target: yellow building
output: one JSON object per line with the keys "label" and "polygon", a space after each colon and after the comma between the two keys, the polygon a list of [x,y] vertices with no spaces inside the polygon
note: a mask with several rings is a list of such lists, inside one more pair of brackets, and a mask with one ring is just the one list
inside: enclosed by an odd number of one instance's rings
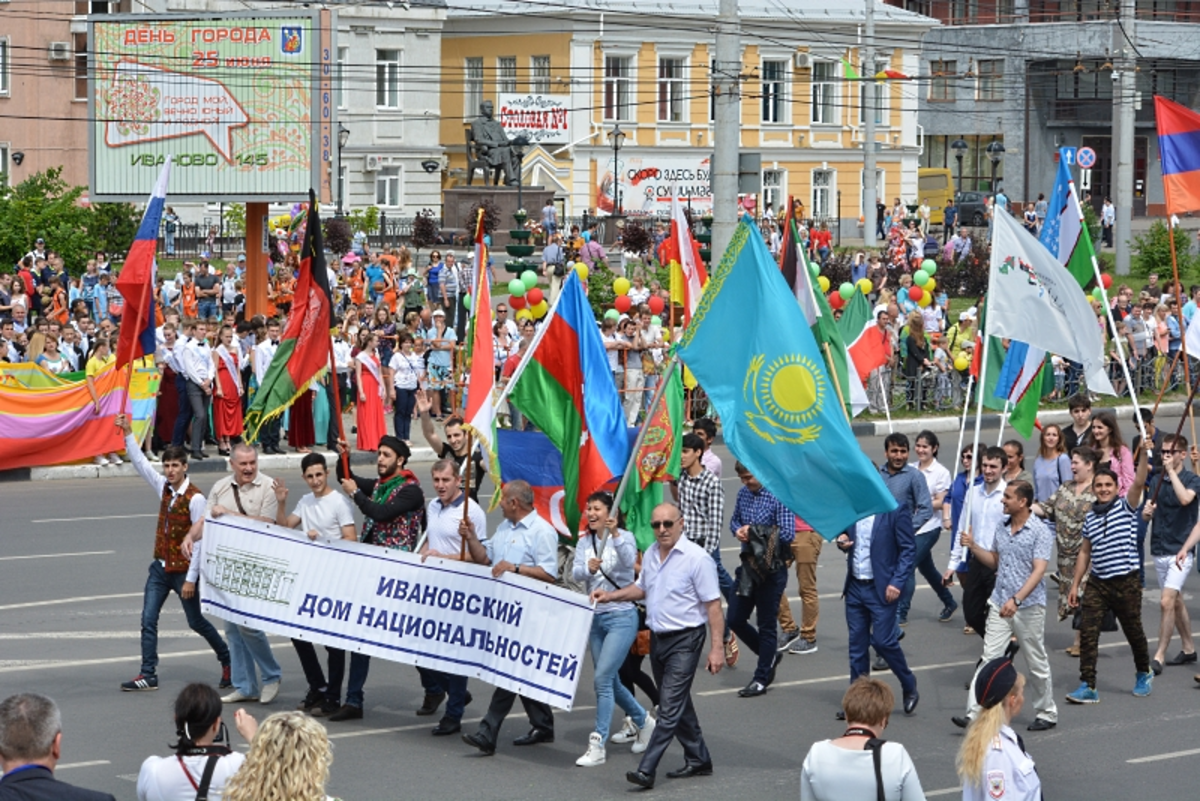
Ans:
{"label": "yellow building", "polygon": [[[611,213],[618,204],[623,214],[666,214],[673,183],[693,209],[711,207],[708,172],[713,137],[711,80],[716,0],[688,4],[594,0],[573,7],[476,0],[469,10],[449,9],[442,40],[441,142],[449,156],[447,186],[467,183],[467,132],[483,100],[492,100],[510,135],[520,129],[535,136],[525,158],[524,184],[553,188],[566,216]],[[806,215],[840,223],[843,235],[858,236],[863,152],[861,93],[873,88],[879,99],[876,123],[878,197],[915,201],[921,144],[915,82],[906,78],[858,81],[863,3],[846,0],[741,0],[741,153],[761,157],[761,204],[777,210],[790,194],[805,203]],[[920,39],[936,20],[876,2],[876,72],[918,75]],[[618,126],[625,137],[619,153],[614,153],[611,131]]]}

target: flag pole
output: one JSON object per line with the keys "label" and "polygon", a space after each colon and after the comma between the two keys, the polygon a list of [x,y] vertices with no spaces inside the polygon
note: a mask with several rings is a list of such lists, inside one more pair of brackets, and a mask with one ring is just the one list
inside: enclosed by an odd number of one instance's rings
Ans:
{"label": "flag pole", "polygon": [[848,424],[851,421],[850,413],[840,384],[840,380],[834,367],[834,363],[831,351],[828,342],[822,342],[830,369],[829,372],[833,382],[835,390]]}
{"label": "flag pole", "polygon": [[[537,330],[534,337],[522,358],[515,368],[508,382],[494,403],[497,408],[505,402],[546,333],[548,326],[542,325]],[[553,317],[564,295],[564,291],[561,291],[543,319],[548,319]],[[569,275],[566,280],[571,280]]]}
{"label": "flag pole", "polygon": [[955,451],[955,455],[960,455],[962,450],[963,441],[965,436],[966,421],[969,410],[970,398],[975,376],[969,375],[968,382],[965,394],[963,411],[957,446]]}
{"label": "flag pole", "polygon": [[1003,438],[1006,420],[1008,419],[1010,412],[1011,401],[1006,398],[1004,407],[1000,417],[1000,422],[999,433],[997,443],[997,447],[1001,447],[1003,443]]}
{"label": "flag pole", "polygon": [[[1181,346],[1179,354],[1184,366],[1185,380],[1189,385],[1191,384],[1189,363],[1187,358],[1186,335],[1186,328],[1182,313],[1183,306],[1181,297],[1175,238],[1175,226],[1172,218],[1168,216],[1168,224],[1171,255],[1177,307],[1178,322],[1181,334]],[[1193,443],[1197,441],[1194,414],[1190,402],[1184,412],[1191,420],[1191,434]],[[1141,438],[1146,442],[1146,436],[1143,429]],[[1137,412],[1137,403],[1135,398],[1134,403]],[[1141,423],[1140,413],[1137,420]]]}
{"label": "flag pole", "polygon": [[[1188,397],[1186,403],[1186,408],[1190,409],[1192,405],[1198,387],[1200,387],[1200,373],[1198,373],[1196,380],[1190,386]],[[1150,499],[1152,503],[1156,503],[1160,491],[1167,471],[1163,470],[1159,477],[1153,497]],[[1186,416],[1182,416],[1175,432],[1175,437],[1178,438],[1181,434]],[[1143,436],[1142,444],[1149,443],[1151,447],[1153,442]]]}
{"label": "flag pole", "polygon": [[889,432],[889,434],[894,432],[892,420],[890,414],[890,406],[887,388],[884,382],[883,374],[882,370],[877,370],[876,373],[880,386],[880,390]]}
{"label": "flag pole", "polygon": [[[338,455],[342,462],[343,474],[348,477],[350,473],[349,456],[348,451],[349,445],[346,438],[336,363],[332,332],[327,339],[329,360],[332,379],[330,383],[331,391],[334,400],[333,407],[333,412],[336,416],[339,441],[346,443],[346,450]],[[335,443],[335,453],[337,448]]]}

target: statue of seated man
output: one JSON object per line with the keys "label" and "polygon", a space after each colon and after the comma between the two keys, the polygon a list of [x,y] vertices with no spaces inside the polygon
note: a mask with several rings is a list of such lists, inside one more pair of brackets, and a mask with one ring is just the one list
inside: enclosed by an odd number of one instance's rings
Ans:
{"label": "statue of seated man", "polygon": [[510,146],[508,136],[500,122],[494,119],[494,106],[491,100],[484,100],[480,106],[480,116],[473,121],[471,130],[479,155],[488,163],[489,173],[498,168],[503,172],[504,185],[513,186],[518,185],[518,164]]}

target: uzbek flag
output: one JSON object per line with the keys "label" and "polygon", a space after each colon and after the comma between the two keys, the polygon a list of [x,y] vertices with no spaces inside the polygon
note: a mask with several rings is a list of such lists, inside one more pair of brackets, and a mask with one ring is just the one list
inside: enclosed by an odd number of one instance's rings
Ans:
{"label": "uzbek flag", "polygon": [[1155,111],[1165,197],[1168,215],[1200,210],[1200,114],[1160,96],[1155,96]]}
{"label": "uzbek flag", "polygon": [[155,258],[158,232],[163,212],[173,158],[168,154],[150,197],[140,225],[115,284],[124,300],[124,305],[116,353],[116,370],[142,357],[155,354],[157,348],[154,288],[156,268]]}
{"label": "uzbek flag", "polygon": [[262,425],[281,414],[326,371],[330,358],[330,331],[332,327],[332,306],[321,224],[314,192],[311,191],[294,302],[279,346],[246,415],[247,439],[253,442]]}
{"label": "uzbek flag", "polygon": [[495,487],[501,487],[499,465],[496,455],[496,420],[494,399],[495,379],[495,358],[487,263],[487,248],[484,240],[483,209],[478,214],[475,238],[475,283],[471,307],[473,336],[471,350],[470,373],[467,389],[467,404],[463,429],[473,436],[486,458]]}

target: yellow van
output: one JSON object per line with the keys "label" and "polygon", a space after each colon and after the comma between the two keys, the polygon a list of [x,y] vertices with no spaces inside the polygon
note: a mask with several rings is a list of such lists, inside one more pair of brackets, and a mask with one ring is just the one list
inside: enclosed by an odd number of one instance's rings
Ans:
{"label": "yellow van", "polygon": [[943,208],[952,200],[954,193],[954,186],[951,170],[947,168],[919,168],[918,173],[918,191],[916,201],[919,205],[924,199],[928,199],[931,210],[931,223],[937,225],[944,224]]}

